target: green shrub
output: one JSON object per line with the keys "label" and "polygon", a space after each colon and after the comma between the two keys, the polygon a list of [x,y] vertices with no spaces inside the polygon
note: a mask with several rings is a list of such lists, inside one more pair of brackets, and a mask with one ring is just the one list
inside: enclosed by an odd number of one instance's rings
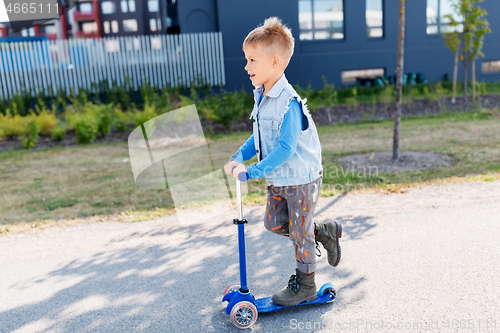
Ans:
{"label": "green shrub", "polygon": [[95,138],[98,131],[98,122],[94,114],[90,113],[82,114],[73,115],[71,122],[72,122],[76,133],[76,139],[77,143],[88,143],[93,142]]}
{"label": "green shrub", "polygon": [[358,92],[356,88],[352,88],[351,92],[351,96],[346,98],[346,100],[345,98],[346,104],[350,105],[355,108],[357,107],[358,103],[357,97],[358,93]]}
{"label": "green shrub", "polygon": [[88,98],[87,94],[83,88],[78,88],[78,96],[76,93],[74,88],[71,88],[70,91],[69,99],[72,105],[78,108],[82,107],[88,103]]}
{"label": "green shrub", "polygon": [[153,105],[149,105],[149,103],[147,103],[143,111],[141,112],[137,112],[135,116],[135,124],[136,126],[140,126],[151,119],[155,118],[157,115],[156,111],[156,107]]}
{"label": "green shrub", "polygon": [[47,108],[44,96],[43,97],[43,92],[39,92],[38,96],[36,100],[35,106],[36,114],[38,115],[44,110]]}
{"label": "green shrub", "polygon": [[0,99],[0,113],[1,115],[5,115],[6,114],[7,104],[4,100]]}
{"label": "green shrub", "polygon": [[32,117],[26,117],[24,120],[26,124],[22,136],[21,134],[22,144],[23,148],[34,148],[36,145],[38,141],[40,129],[35,116],[30,116]]}
{"label": "green shrub", "polygon": [[[306,89],[302,88],[299,84],[297,81],[297,83],[294,87],[294,88],[301,98],[308,98],[308,103],[311,98],[312,100],[313,95],[315,92],[311,87],[311,83],[309,80],[309,82]],[[327,84],[326,80],[323,75],[324,81],[324,83]],[[327,91],[329,88],[328,86]]]}
{"label": "green shrub", "polygon": [[118,86],[115,80],[112,81],[112,85],[111,90],[107,83],[102,87],[105,96],[108,103],[121,106],[122,109],[127,109],[134,105],[132,101],[134,94],[134,86],[132,81],[127,75],[124,79],[124,83],[122,86]]}
{"label": "green shrub", "polygon": [[158,92],[156,91],[155,87],[151,86],[149,82],[150,81],[146,81],[143,86],[139,87],[140,96],[146,105],[149,104],[155,104],[159,98]]}
{"label": "green shrub", "polygon": [[479,96],[483,95],[487,93],[487,86],[485,82],[482,82],[476,81],[476,92],[477,96]]}
{"label": "green shrub", "polygon": [[163,113],[174,110],[178,108],[177,104],[177,99],[174,98],[174,95],[171,95],[167,89],[163,88],[160,94],[159,98],[157,102],[158,110],[161,113]]}
{"label": "green shrub", "polygon": [[101,104],[94,109],[95,116],[97,120],[98,129],[98,133],[99,137],[103,137],[110,133],[113,120],[113,104]]}
{"label": "green shrub", "polygon": [[179,96],[180,100],[180,107],[185,107],[194,104],[196,104],[196,101],[190,97],[182,95]]}
{"label": "green shrub", "polygon": [[[318,97],[320,97],[321,98],[323,103],[327,106],[333,106],[337,104],[338,104],[338,93],[333,83],[329,84],[327,81],[325,76],[323,75],[324,88],[318,91]],[[302,99],[307,98],[307,91],[304,91],[304,95],[300,95]]]}
{"label": "green shrub", "polygon": [[135,114],[130,111],[123,112],[120,108],[116,107],[114,110],[114,117],[113,121],[115,125],[117,130],[120,132],[124,132],[130,124],[134,122],[134,120]]}
{"label": "green shrub", "polygon": [[66,97],[66,92],[61,88],[57,87],[56,90],[57,91],[56,96],[57,103],[61,106],[64,111],[68,105],[68,103]]}
{"label": "green shrub", "polygon": [[40,133],[46,135],[50,135],[52,131],[53,128],[57,125],[57,121],[58,121],[54,113],[47,109],[43,109],[36,117],[37,124],[38,124],[40,129]]}
{"label": "green shrub", "polygon": [[30,105],[32,98],[31,94],[29,94],[24,88],[22,91],[17,93],[12,96],[10,106],[12,114],[12,115],[16,115],[25,116],[28,114],[28,108],[26,108]]}
{"label": "green shrub", "polygon": [[6,115],[0,115],[0,130],[3,134],[3,138],[16,137],[20,136],[23,134],[25,126],[24,118],[20,115],[17,114],[13,115],[11,113],[11,109],[7,107]]}
{"label": "green shrub", "polygon": [[391,85],[387,85],[384,89],[380,95],[380,101],[385,104],[387,105],[391,103],[395,98],[395,94],[394,96],[395,91],[393,86]]}
{"label": "green shrub", "polygon": [[228,92],[222,89],[220,95],[208,96],[198,102],[197,108],[201,110],[203,115],[205,115],[210,122],[215,121],[223,125],[228,130],[230,129],[233,123],[239,121],[241,118],[248,110],[246,106],[247,95],[243,89],[239,92]]}
{"label": "green shrub", "polygon": [[51,129],[51,138],[55,141],[61,141],[64,137],[66,134],[66,128],[62,126],[57,126]]}

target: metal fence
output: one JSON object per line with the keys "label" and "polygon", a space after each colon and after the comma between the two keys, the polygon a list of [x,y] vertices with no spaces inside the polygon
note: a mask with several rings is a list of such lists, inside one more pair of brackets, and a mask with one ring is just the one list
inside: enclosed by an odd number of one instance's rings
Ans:
{"label": "metal fence", "polygon": [[172,87],[182,85],[190,86],[193,82],[196,86],[207,84],[214,86],[225,85],[225,79],[222,36],[221,32],[172,35],[159,35],[120,37],[111,37],[92,39],[75,39],[51,41],[0,42],[0,98],[8,99],[17,93],[22,92],[24,88],[34,96],[42,92],[47,96],[55,96],[58,88],[69,94],[72,87],[77,94],[79,88],[98,90],[99,83],[106,82],[111,89],[114,83],[118,86],[133,85],[135,91],[148,81],[150,85],[160,89],[168,85]]}

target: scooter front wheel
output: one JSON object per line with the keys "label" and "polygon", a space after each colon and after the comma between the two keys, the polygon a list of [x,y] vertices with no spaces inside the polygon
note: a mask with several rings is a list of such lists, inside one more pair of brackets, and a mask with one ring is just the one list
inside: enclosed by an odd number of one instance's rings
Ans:
{"label": "scooter front wheel", "polygon": [[256,321],[258,316],[258,312],[256,306],[252,303],[247,301],[243,301],[238,303],[232,308],[230,316],[232,322],[237,328],[242,329],[246,329],[251,327]]}

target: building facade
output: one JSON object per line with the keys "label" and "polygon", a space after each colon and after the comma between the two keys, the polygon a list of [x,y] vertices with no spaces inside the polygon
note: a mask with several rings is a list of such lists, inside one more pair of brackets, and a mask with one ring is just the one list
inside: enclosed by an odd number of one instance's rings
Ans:
{"label": "building facade", "polygon": [[72,38],[92,38],[139,35],[166,34],[177,34],[181,32],[178,21],[178,5],[177,0],[148,0],[144,1],[134,0],[79,0],[68,6],[70,10],[58,18],[19,32],[15,33],[8,27],[8,23],[0,23],[0,37],[14,37],[45,36],[52,40]]}
{"label": "building facade", "polygon": [[[252,1],[224,0],[80,0],[75,7],[66,14],[42,27],[37,27],[18,33],[26,36],[44,34],[50,38],[95,37],[212,32],[220,31],[223,35],[226,81],[226,89],[253,89],[244,67],[246,62],[242,49],[242,42],[248,33],[270,16],[278,16],[291,29],[296,41],[294,55],[285,73],[292,84],[298,83],[305,87],[310,83],[313,88],[322,88],[324,78],[337,86],[353,84],[357,78],[382,76],[394,74],[396,69],[399,0],[256,0]],[[445,46],[441,34],[451,30],[446,15],[453,12],[449,0],[421,0],[406,2],[405,72],[420,72],[431,82],[453,77],[454,55]],[[485,56],[476,61],[476,75],[478,81],[496,81],[500,79],[500,20],[495,19],[500,13],[500,0],[485,0],[479,5],[487,11],[492,33],[486,35],[483,49]],[[0,26],[0,33],[5,34],[8,28]],[[459,78],[463,77],[462,66],[459,66]]]}
{"label": "building facade", "polygon": [[[294,55],[285,73],[290,83],[305,86],[310,82],[313,88],[323,88],[323,76],[337,86],[352,84],[356,77],[369,77],[394,74],[396,69],[398,33],[399,0],[281,0],[267,1],[201,0],[181,1],[179,5],[180,32],[221,31],[223,36],[225,63],[227,89],[253,89],[244,67],[246,62],[241,46],[246,35],[268,17],[277,15],[291,29],[295,39]],[[420,72],[430,81],[438,81],[453,75],[454,55],[445,45],[441,33],[451,30],[445,15],[451,13],[449,0],[420,0],[406,2],[405,72]],[[485,56],[476,61],[476,74],[479,81],[496,81],[500,79],[500,20],[495,19],[500,13],[500,0],[486,0],[479,5],[487,11],[492,33],[486,35],[483,49]],[[463,75],[462,66],[459,66],[459,79]]]}

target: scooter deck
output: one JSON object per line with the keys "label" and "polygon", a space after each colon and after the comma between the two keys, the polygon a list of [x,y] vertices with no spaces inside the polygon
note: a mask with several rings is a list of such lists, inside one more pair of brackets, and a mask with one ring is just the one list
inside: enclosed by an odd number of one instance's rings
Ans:
{"label": "scooter deck", "polygon": [[323,295],[318,292],[318,296],[315,301],[301,303],[296,305],[292,305],[288,306],[275,304],[271,299],[271,297],[268,297],[255,300],[255,306],[257,307],[258,313],[275,312],[280,309],[288,307],[316,304],[325,303],[329,303],[335,300],[335,295],[330,291]]}

